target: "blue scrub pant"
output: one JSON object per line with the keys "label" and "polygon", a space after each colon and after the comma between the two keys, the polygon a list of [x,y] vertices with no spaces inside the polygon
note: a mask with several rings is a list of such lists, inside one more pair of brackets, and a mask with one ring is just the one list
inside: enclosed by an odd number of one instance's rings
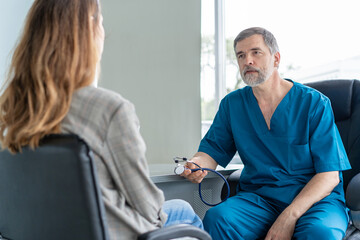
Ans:
{"label": "blue scrub pant", "polygon": [[[235,196],[230,198],[224,202],[208,210],[203,221],[205,230],[208,231],[214,240],[237,239],[253,240],[265,238],[267,232],[273,223],[286,206],[279,206],[253,193],[245,192],[240,192]],[[325,198],[314,205],[298,220],[295,229],[293,239],[338,240],[342,239],[345,235],[348,224],[348,216],[346,208],[343,203],[337,200],[328,201],[330,200]]]}

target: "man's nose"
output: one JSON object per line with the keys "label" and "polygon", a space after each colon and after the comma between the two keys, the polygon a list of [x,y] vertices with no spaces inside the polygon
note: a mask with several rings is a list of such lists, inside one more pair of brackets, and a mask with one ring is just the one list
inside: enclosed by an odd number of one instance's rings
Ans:
{"label": "man's nose", "polygon": [[254,63],[252,56],[248,55],[247,55],[245,59],[245,64],[248,65],[253,65]]}

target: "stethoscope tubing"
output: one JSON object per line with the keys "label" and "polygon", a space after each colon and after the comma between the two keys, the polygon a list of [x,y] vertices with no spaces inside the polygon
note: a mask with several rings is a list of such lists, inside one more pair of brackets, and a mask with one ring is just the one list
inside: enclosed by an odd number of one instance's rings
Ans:
{"label": "stethoscope tubing", "polygon": [[[230,195],[230,188],[229,184],[226,179],[222,174],[215,170],[208,168],[204,168],[198,167],[200,168],[190,169],[193,172],[200,171],[198,170],[204,171],[202,170],[210,171],[216,174],[221,177],[224,181],[227,187],[227,196],[221,202],[214,204],[209,203],[204,200],[202,195],[201,192],[201,181],[199,184],[199,196],[202,202],[207,205],[210,206],[214,206],[218,205],[223,202],[227,200],[227,199]],[[198,164],[194,163],[192,163],[198,166],[199,166]]]}

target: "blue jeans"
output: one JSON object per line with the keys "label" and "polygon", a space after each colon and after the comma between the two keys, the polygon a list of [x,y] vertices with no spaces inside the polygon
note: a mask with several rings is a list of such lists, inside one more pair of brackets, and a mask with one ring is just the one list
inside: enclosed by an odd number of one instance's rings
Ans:
{"label": "blue jeans", "polygon": [[164,202],[163,206],[163,210],[168,216],[168,218],[164,226],[169,226],[177,224],[187,224],[195,226],[204,229],[202,221],[199,216],[195,213],[191,205],[187,202],[183,200],[177,199],[173,199],[175,200],[169,200]]}

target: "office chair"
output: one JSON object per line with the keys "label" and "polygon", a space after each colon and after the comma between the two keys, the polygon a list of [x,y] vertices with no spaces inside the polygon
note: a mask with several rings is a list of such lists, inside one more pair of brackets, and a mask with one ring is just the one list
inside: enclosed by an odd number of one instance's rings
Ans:
{"label": "office chair", "polygon": [[[330,99],[335,117],[335,121],[338,128],[350,162],[352,169],[343,172],[343,181],[347,205],[350,210],[351,223],[346,233],[345,239],[360,239],[360,80],[325,80],[323,81],[309,83],[305,84],[319,91],[325,95]],[[238,184],[241,173],[241,170],[237,170],[229,176],[228,181],[232,188],[230,192],[235,195],[237,186],[241,188]],[[223,186],[221,198],[224,199],[226,192],[225,186]]]}
{"label": "office chair", "polygon": [[[35,239],[40,240],[57,240],[70,239],[105,240],[109,239],[105,217],[105,212],[97,180],[95,166],[92,159],[92,154],[85,142],[75,135],[62,135],[49,135],[42,140],[39,147],[33,150],[28,147],[22,148],[22,153],[12,154],[6,150],[0,152],[0,239],[19,240]],[[174,225],[142,234],[138,239],[145,240],[162,240],[188,236],[206,240],[212,239],[205,231],[189,225]]]}

